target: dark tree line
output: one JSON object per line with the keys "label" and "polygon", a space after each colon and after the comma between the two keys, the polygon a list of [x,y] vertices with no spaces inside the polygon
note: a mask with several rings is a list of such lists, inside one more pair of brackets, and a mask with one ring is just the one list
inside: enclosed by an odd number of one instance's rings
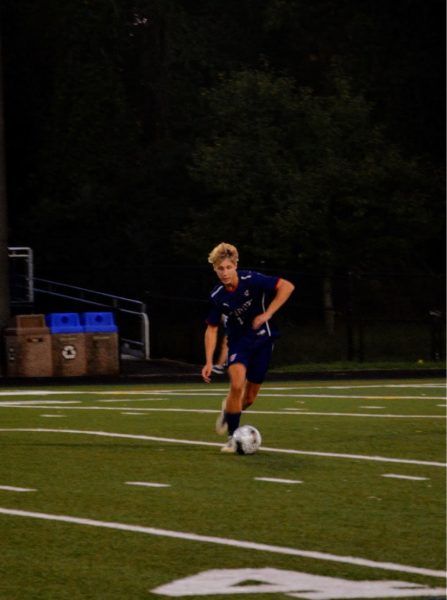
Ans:
{"label": "dark tree line", "polygon": [[1,14],[3,45],[6,155],[10,244],[34,247],[39,274],[116,291],[148,289],[145,273],[153,265],[204,264],[209,247],[224,239],[240,245],[246,262],[258,262],[298,269],[316,269],[327,275],[327,286],[334,271],[401,269],[442,273],[444,252],[444,0],[46,0],[3,0]]}

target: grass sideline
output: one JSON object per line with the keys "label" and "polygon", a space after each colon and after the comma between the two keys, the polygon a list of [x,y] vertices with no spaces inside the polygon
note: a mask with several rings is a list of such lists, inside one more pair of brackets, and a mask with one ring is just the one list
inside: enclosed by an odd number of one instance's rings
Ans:
{"label": "grass sideline", "polygon": [[[446,585],[444,578],[417,572],[402,572],[384,569],[383,563],[437,572],[445,568],[445,469],[437,465],[445,462],[445,390],[443,379],[417,380],[318,382],[284,382],[267,384],[252,410],[242,420],[257,426],[263,435],[263,449],[252,457],[222,456],[218,449],[223,440],[214,434],[213,426],[226,384],[210,384],[52,386],[48,388],[0,389],[0,486],[36,490],[27,492],[0,489],[0,507],[17,513],[0,513],[0,551],[4,570],[0,582],[0,598],[10,600],[141,600],[167,597],[152,591],[160,586],[213,569],[270,568],[357,581],[398,580],[431,587]],[[241,541],[322,554],[330,559],[255,550],[236,544]],[[248,600],[286,599],[291,595],[266,593],[230,594]],[[166,532],[196,535],[198,539],[167,536]],[[202,538],[235,541],[234,545],[210,542]],[[351,563],[349,557],[371,561],[371,565]],[[140,529],[113,529],[113,523]],[[55,521],[57,515],[75,520]],[[221,600],[229,595],[206,596]],[[29,515],[50,515],[48,519]]]}

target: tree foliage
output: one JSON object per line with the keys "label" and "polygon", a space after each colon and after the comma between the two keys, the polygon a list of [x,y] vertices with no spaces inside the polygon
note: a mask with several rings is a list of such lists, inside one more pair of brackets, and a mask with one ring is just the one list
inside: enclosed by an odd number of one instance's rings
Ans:
{"label": "tree foliage", "polygon": [[[64,0],[3,0],[0,16],[3,36],[7,172],[11,244],[34,246],[41,273],[109,287],[141,288],[146,267],[155,264],[203,259],[212,244],[225,238],[240,245],[248,259],[321,269],[371,268],[404,264],[441,269],[444,147],[442,143],[443,37],[443,1],[397,0],[388,3],[365,0],[196,0],[193,4],[175,0]],[[94,255],[96,267],[86,270]]]}
{"label": "tree foliage", "polygon": [[[390,268],[403,265],[416,241],[422,243],[427,235],[429,200],[423,189],[423,168],[415,161],[405,160],[396,147],[385,140],[381,127],[372,122],[371,108],[362,96],[354,94],[345,78],[332,74],[331,95],[317,95],[308,88],[297,88],[293,79],[258,71],[243,71],[225,78],[218,86],[206,93],[209,126],[208,135],[199,142],[190,173],[208,193],[211,200],[180,237],[186,247],[200,249],[204,239],[211,245],[213,239],[236,239],[253,260],[267,260],[283,264],[298,264],[328,272],[344,269]],[[397,236],[396,231],[406,231],[406,236]]]}

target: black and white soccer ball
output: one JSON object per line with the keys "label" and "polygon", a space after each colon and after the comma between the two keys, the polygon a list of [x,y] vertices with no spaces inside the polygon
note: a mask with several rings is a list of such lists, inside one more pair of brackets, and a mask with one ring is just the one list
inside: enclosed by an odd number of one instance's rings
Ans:
{"label": "black and white soccer ball", "polygon": [[260,432],[254,427],[250,425],[245,425],[238,428],[233,434],[233,440],[237,453],[244,455],[254,454],[260,447],[262,440]]}

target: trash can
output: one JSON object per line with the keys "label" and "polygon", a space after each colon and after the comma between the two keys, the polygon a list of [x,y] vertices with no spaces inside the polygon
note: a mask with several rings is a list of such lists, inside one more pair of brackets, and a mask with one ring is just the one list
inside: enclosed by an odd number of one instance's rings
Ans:
{"label": "trash can", "polygon": [[84,331],[80,321],[79,314],[75,313],[51,313],[46,316],[47,324],[51,333],[52,344],[53,372],[54,376],[81,376],[86,375],[87,371],[86,348]]}
{"label": "trash can", "polygon": [[87,375],[115,375],[119,374],[119,352],[118,329],[114,321],[114,317],[112,312],[85,312],[81,314],[81,321],[85,334],[87,361]]}
{"label": "trash can", "polygon": [[53,373],[51,337],[49,329],[46,325],[44,314],[28,314],[26,315],[17,315],[12,318],[4,332],[7,366],[7,375],[11,377],[51,377]]}

